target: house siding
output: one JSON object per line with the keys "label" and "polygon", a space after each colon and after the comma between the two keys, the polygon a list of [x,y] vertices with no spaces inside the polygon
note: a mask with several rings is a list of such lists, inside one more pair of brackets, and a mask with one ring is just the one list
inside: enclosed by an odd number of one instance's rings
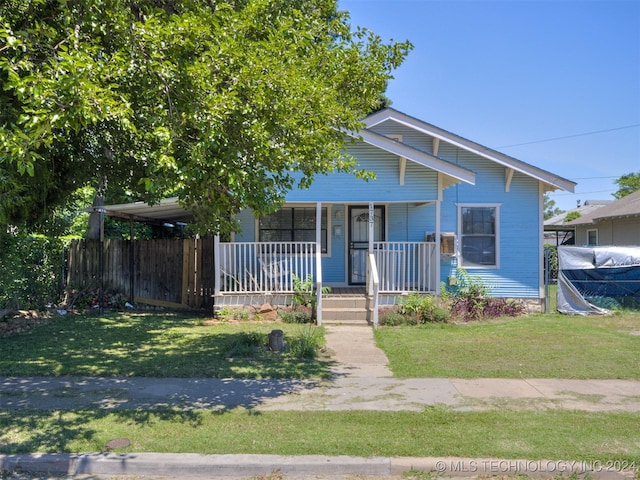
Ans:
{"label": "house siding", "polygon": [[408,201],[422,201],[433,200],[437,198],[437,173],[407,160],[404,185],[400,185],[400,178],[399,157],[371,146],[365,144],[350,146],[348,152],[356,158],[359,164],[358,168],[366,171],[375,172],[377,178],[373,181],[367,181],[356,178],[355,174],[339,173],[334,173],[330,175],[317,175],[309,190],[294,189],[287,196],[287,202],[304,202],[363,203],[373,202],[378,203]]}
{"label": "house siding", "polygon": [[581,244],[586,245],[588,241],[587,231],[595,229],[598,231],[598,245],[605,245],[628,246],[640,246],[640,217],[629,217],[627,218],[610,219],[599,221],[592,225],[580,225],[576,227],[576,244]]}
{"label": "house siding", "polygon": [[[539,222],[539,186],[537,181],[519,173],[513,175],[509,193],[505,191],[505,168],[482,158],[450,146],[441,147],[441,153],[454,160],[459,164],[477,173],[477,186],[462,184],[454,185],[444,191],[442,210],[441,231],[454,231],[459,239],[458,224],[458,204],[499,204],[499,245],[498,268],[468,268],[468,274],[480,277],[490,288],[491,295],[506,297],[529,298],[539,298],[540,266],[540,247],[539,228],[531,227]],[[441,278],[444,282],[448,276],[456,275],[457,259],[444,259],[441,271]]]}

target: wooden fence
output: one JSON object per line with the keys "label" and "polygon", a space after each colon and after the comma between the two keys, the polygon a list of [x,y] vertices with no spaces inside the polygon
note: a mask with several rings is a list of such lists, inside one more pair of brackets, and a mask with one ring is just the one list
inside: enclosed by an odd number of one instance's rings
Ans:
{"label": "wooden fence", "polygon": [[213,238],[199,238],[193,239],[128,240],[106,239],[102,245],[99,241],[81,240],[73,241],[67,252],[67,286],[80,289],[102,287],[123,292],[135,302],[172,308],[210,308],[213,304]]}

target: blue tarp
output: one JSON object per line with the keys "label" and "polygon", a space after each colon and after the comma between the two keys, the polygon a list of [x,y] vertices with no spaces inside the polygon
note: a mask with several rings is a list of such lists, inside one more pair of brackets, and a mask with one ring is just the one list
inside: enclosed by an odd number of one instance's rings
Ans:
{"label": "blue tarp", "polygon": [[609,246],[587,247],[563,246],[558,248],[558,310],[563,313],[572,314],[609,313],[608,309],[622,306],[631,307],[640,305],[640,247],[625,247]]}

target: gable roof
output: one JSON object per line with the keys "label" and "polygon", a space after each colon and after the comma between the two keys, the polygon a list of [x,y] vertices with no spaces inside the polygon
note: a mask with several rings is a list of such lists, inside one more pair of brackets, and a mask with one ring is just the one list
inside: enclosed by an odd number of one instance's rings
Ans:
{"label": "gable roof", "polygon": [[554,216],[544,221],[544,227],[545,231],[551,231],[558,230],[562,231],[567,230],[574,231],[575,227],[570,225],[570,222],[565,221],[566,217],[573,212],[577,212],[580,214],[580,218],[589,214],[613,202],[613,200],[586,200],[584,204],[578,207]]}
{"label": "gable roof", "polygon": [[445,142],[488,159],[509,169],[525,174],[542,182],[547,186],[547,190],[553,190],[560,189],[574,193],[576,183],[552,173],[474,142],[391,108],[387,108],[370,115],[363,120],[367,129],[387,121],[392,121],[408,127]]}
{"label": "gable roof", "polygon": [[566,224],[572,226],[593,224],[603,220],[616,218],[635,217],[640,217],[640,190],[619,199],[584,216],[572,221]]}
{"label": "gable roof", "polygon": [[412,147],[380,134],[367,130],[362,130],[357,133],[348,134],[354,138],[358,138],[366,143],[430,168],[451,177],[457,181],[462,181],[471,184],[475,184],[475,173],[465,168]]}

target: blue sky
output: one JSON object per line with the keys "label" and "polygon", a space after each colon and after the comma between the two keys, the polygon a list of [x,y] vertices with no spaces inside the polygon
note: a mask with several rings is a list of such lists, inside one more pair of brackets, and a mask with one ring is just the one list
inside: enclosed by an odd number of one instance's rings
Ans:
{"label": "blue sky", "polygon": [[617,186],[612,182],[623,174],[640,171],[640,0],[543,0],[531,1],[509,0],[339,0],[339,8],[350,12],[352,26],[365,26],[387,40],[410,40],[415,47],[389,84],[387,94],[396,109],[578,183],[575,194],[554,191],[550,196],[563,211],[574,208],[578,200],[610,199]]}

